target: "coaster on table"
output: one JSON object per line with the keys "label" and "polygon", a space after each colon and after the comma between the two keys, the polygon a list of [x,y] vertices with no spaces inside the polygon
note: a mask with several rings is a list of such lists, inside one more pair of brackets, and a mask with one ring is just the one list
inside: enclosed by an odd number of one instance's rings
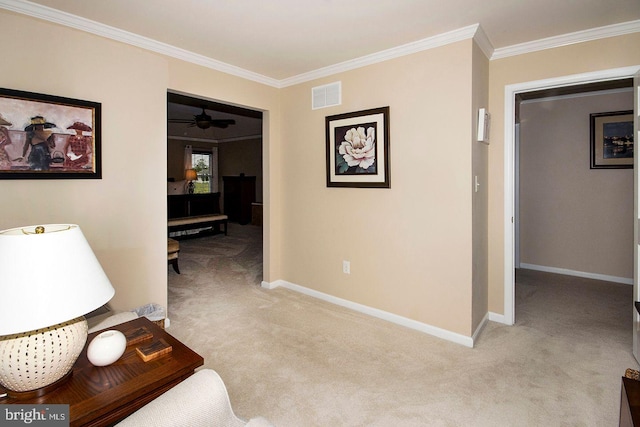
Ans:
{"label": "coaster on table", "polygon": [[124,334],[126,338],[127,342],[127,346],[129,346],[153,338],[153,334],[145,327],[141,327],[126,331]]}
{"label": "coaster on table", "polygon": [[147,345],[136,348],[136,351],[141,358],[146,362],[155,359],[172,351],[172,347],[163,339],[158,339]]}

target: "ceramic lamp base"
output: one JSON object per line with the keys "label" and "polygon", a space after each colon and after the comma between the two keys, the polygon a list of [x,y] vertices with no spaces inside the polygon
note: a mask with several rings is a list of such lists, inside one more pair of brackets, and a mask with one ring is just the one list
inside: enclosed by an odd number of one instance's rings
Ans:
{"label": "ceramic lamp base", "polygon": [[29,391],[24,391],[22,392],[7,390],[7,395],[9,398],[21,400],[38,398],[56,389],[65,383],[71,378],[72,374],[72,369],[67,374],[55,382],[44,387]]}
{"label": "ceramic lamp base", "polygon": [[84,316],[49,327],[23,333],[0,337],[0,383],[12,397],[25,398],[42,395],[64,382],[65,377],[69,376],[73,367],[87,340],[87,323]]}

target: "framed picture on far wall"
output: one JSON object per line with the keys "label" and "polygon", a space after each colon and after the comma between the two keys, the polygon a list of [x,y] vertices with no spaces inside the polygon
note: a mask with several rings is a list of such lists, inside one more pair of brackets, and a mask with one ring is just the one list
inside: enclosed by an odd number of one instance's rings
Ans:
{"label": "framed picture on far wall", "polygon": [[353,187],[376,188],[390,188],[389,153],[389,106],[373,109],[330,116],[326,117],[326,161],[327,187]]}
{"label": "framed picture on far wall", "polygon": [[633,168],[634,150],[633,111],[618,111],[616,112],[610,112],[590,114],[591,154],[591,169],[610,169]]}
{"label": "framed picture on far wall", "polygon": [[15,90],[0,88],[0,179],[101,179],[101,104],[94,102]]}

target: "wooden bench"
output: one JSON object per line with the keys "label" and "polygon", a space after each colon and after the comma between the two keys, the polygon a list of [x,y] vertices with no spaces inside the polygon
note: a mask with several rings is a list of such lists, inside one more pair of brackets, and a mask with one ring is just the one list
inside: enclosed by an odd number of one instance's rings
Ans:
{"label": "wooden bench", "polygon": [[187,230],[199,228],[212,227],[216,230],[219,230],[221,224],[224,228],[223,230],[225,235],[227,235],[227,228],[228,216],[221,214],[214,214],[210,215],[200,215],[168,219],[168,231],[170,232]]}

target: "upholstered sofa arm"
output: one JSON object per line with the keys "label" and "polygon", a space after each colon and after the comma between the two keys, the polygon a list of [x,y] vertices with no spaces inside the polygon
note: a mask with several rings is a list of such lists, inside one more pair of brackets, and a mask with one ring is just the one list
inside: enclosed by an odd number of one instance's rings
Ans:
{"label": "upholstered sofa arm", "polygon": [[246,427],[273,427],[275,426],[266,419],[262,417],[257,417],[249,420],[249,421],[246,425]]}
{"label": "upholstered sofa arm", "polygon": [[231,407],[226,388],[221,378],[215,371],[208,369],[203,369],[157,398],[117,424],[118,427],[138,427],[151,426],[156,427],[171,426],[180,427],[184,426],[197,427],[213,426],[232,427],[250,426],[255,427],[274,427],[266,419],[262,418],[253,419],[246,423],[235,415]]}

